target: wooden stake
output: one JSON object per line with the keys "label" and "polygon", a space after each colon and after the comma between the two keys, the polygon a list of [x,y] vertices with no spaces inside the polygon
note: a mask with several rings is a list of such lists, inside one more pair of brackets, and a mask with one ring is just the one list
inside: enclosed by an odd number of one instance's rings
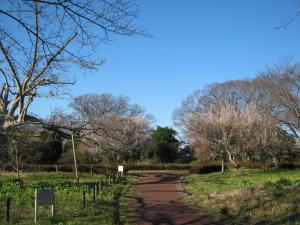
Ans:
{"label": "wooden stake", "polygon": [[102,180],[100,180],[98,185],[99,189],[99,193],[101,191],[102,185]]}
{"label": "wooden stake", "polygon": [[85,209],[86,205],[86,194],[84,190],[82,193],[82,208]]}
{"label": "wooden stake", "polygon": [[9,222],[10,220],[10,211],[11,199],[9,198],[7,198],[6,203],[6,221]]}
{"label": "wooden stake", "polygon": [[92,194],[92,202],[95,203],[96,201],[96,185],[93,185]]}

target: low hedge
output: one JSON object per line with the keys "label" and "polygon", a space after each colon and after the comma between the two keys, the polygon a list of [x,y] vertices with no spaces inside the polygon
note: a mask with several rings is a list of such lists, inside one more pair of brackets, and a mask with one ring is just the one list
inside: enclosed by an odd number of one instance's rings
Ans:
{"label": "low hedge", "polygon": [[147,170],[186,170],[190,172],[191,173],[205,173],[216,172],[221,171],[221,165],[219,164],[171,164],[127,164],[125,165],[125,169],[126,171],[133,170],[142,170],[140,171]]}
{"label": "low hedge", "polygon": [[209,165],[198,165],[191,167],[189,171],[191,172],[189,173],[196,173],[203,174],[208,173],[217,172],[221,171],[222,167],[220,164],[209,164],[211,165],[207,164]]}
{"label": "low hedge", "polygon": [[[141,163],[123,163],[125,171],[133,170],[186,170],[192,173],[205,173],[216,172],[221,171],[221,164],[216,162],[217,163],[210,163],[188,164],[183,164],[175,163],[171,164]],[[41,165],[27,164],[21,164],[19,167],[22,172],[55,172],[56,170],[60,172],[70,172],[74,171],[74,164]],[[117,170],[118,165],[123,164],[121,163],[117,164],[79,164],[78,167],[79,172],[91,172],[100,174],[115,173]],[[279,166],[280,169],[300,169],[300,164],[293,163],[287,162],[282,162]],[[261,164],[246,162],[243,164],[245,169],[261,169]],[[6,172],[11,172],[15,171],[12,165],[6,165],[5,168]],[[274,168],[274,165],[270,163],[266,163],[266,169]],[[234,168],[231,164],[227,163],[227,168]],[[1,169],[0,170],[4,170],[4,165]]]}

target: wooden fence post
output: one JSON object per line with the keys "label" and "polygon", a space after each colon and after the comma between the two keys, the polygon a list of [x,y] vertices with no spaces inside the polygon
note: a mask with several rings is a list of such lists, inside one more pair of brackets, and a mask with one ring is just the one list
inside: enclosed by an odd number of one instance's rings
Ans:
{"label": "wooden fence post", "polygon": [[96,183],[96,195],[98,196],[100,192],[100,183],[98,183],[100,182]]}
{"label": "wooden fence post", "polygon": [[102,187],[102,180],[100,180],[99,183],[99,193]]}
{"label": "wooden fence post", "polygon": [[93,185],[92,194],[92,202],[95,203],[96,201],[96,185]]}
{"label": "wooden fence post", "polygon": [[82,208],[85,209],[86,205],[86,194],[84,190],[82,193]]}
{"label": "wooden fence post", "polygon": [[6,221],[9,222],[10,220],[10,212],[11,198],[7,198],[6,201]]}

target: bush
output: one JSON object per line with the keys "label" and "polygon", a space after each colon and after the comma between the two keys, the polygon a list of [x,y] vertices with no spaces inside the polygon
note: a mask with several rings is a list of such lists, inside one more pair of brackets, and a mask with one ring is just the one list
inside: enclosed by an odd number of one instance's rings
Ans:
{"label": "bush", "polygon": [[278,182],[277,180],[275,184],[281,187],[291,186],[292,184],[293,183],[289,180],[284,178],[279,179]]}
{"label": "bush", "polygon": [[284,169],[296,169],[300,168],[300,165],[299,164],[295,164],[290,162],[283,162],[285,163],[280,163],[279,168]]}
{"label": "bush", "polygon": [[295,181],[294,180],[294,185],[297,186],[299,186],[300,188],[300,179]]}
{"label": "bush", "polygon": [[[284,187],[288,187],[293,185],[293,182],[290,180],[288,179],[282,178],[280,179],[275,182],[266,182],[264,185],[264,187],[268,188],[283,189]],[[294,183],[295,185],[297,181],[295,181]]]}
{"label": "bush", "polygon": [[221,165],[217,164],[212,164],[210,165],[200,165],[192,166],[189,170],[190,173],[195,173],[204,174],[213,172],[217,172],[221,171],[222,167]]}

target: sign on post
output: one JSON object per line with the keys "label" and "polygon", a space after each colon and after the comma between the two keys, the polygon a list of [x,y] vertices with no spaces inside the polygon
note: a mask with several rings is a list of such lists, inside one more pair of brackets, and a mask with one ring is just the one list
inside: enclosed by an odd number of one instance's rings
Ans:
{"label": "sign on post", "polygon": [[123,177],[124,167],[123,165],[119,165],[118,168],[118,175],[120,172],[121,176],[122,177]]}
{"label": "sign on post", "polygon": [[50,189],[50,188],[48,189],[36,189],[35,192],[35,210],[34,221],[36,224],[37,220],[37,210],[38,206],[44,206],[51,205],[51,213],[53,218],[55,214],[55,198],[54,189]]}

